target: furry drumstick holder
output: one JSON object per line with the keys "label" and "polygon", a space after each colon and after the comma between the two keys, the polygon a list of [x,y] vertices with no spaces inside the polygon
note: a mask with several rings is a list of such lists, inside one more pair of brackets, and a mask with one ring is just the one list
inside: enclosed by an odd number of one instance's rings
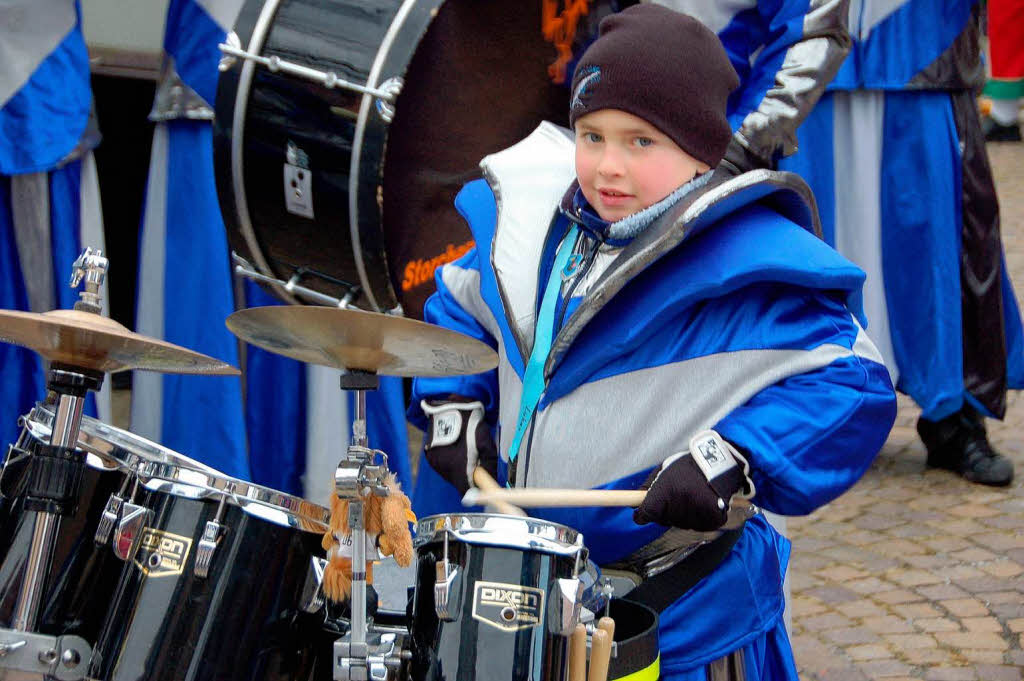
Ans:
{"label": "furry drumstick holder", "polygon": [[[387,496],[380,496],[371,492],[361,498],[364,505],[364,519],[366,542],[366,577],[368,583],[372,583],[372,562],[386,556],[393,556],[397,564],[403,567],[410,566],[413,556],[412,541],[408,523],[416,521],[409,499],[402,491],[393,473],[388,475],[385,482],[388,492]],[[331,514],[328,531],[323,536],[322,545],[327,552],[328,563],[324,571],[322,586],[325,596],[333,602],[345,601],[350,596],[352,577],[352,532],[348,521],[349,501],[332,494],[330,502]]]}

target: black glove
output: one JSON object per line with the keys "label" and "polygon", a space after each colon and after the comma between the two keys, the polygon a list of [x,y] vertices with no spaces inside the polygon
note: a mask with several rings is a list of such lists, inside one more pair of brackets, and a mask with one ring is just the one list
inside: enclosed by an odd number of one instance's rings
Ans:
{"label": "black glove", "polygon": [[701,531],[717,530],[727,521],[730,499],[743,489],[745,496],[752,496],[753,488],[747,474],[749,470],[745,458],[714,431],[703,431],[691,440],[690,451],[674,455],[651,473],[642,487],[649,490],[644,500],[634,512],[633,519],[638,525],[653,522],[663,525]]}
{"label": "black glove", "polygon": [[725,153],[716,170],[725,174],[735,176],[749,171],[763,168],[774,169],[775,163],[770,160],[764,159],[754,153],[743,143],[738,135],[734,134],[727,147]]}
{"label": "black glove", "polygon": [[430,465],[463,496],[472,485],[472,472],[477,465],[481,466],[493,477],[497,478],[497,449],[484,416],[484,408],[482,402],[456,396],[446,400],[423,400],[420,407],[430,419],[430,426],[425,445],[425,455]]}

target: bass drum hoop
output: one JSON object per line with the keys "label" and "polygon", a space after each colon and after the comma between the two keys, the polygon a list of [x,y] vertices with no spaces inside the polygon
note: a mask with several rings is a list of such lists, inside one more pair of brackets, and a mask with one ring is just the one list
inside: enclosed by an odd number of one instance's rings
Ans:
{"label": "bass drum hoop", "polygon": [[[379,114],[371,118],[370,111],[375,108],[373,96],[363,93],[354,139],[350,171],[349,201],[350,228],[356,268],[366,297],[376,311],[383,312],[370,287],[363,255],[361,235],[362,225],[360,209],[381,211],[376,198],[382,189],[383,177],[383,166],[364,165],[362,152],[368,130],[378,134],[382,144],[386,144],[389,123]],[[420,1],[416,0],[405,0],[389,26],[369,72],[367,85],[372,88],[380,87],[379,79],[386,66],[391,71],[401,67],[401,74],[389,78],[404,77],[413,56],[443,0]],[[399,34],[404,33],[408,25],[412,40],[397,41]],[[359,191],[360,187],[375,187],[373,192]],[[401,106],[401,93],[395,100],[395,107]],[[397,300],[394,291],[391,295]]]}

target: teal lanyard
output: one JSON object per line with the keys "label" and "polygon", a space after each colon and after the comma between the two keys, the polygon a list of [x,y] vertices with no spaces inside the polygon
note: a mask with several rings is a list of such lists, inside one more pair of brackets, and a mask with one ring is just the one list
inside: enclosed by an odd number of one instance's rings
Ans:
{"label": "teal lanyard", "polygon": [[509,450],[509,462],[514,461],[519,451],[522,439],[535,411],[545,387],[544,374],[544,367],[552,346],[555,317],[555,309],[561,286],[563,272],[574,249],[578,234],[578,227],[574,224],[564,239],[556,255],[543,296],[539,313],[535,325],[535,335],[533,348],[525,371],[519,413],[515,435]]}

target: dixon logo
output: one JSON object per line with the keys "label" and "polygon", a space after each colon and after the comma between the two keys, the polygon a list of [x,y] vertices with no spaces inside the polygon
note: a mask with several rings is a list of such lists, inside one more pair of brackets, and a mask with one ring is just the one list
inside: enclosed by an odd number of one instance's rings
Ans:
{"label": "dixon logo", "polygon": [[544,592],[540,589],[511,584],[488,582],[477,582],[474,588],[473,618],[494,627],[508,631],[514,631],[539,626],[541,622],[540,618],[543,611]]}
{"label": "dixon logo", "polygon": [[139,548],[134,560],[135,564],[149,577],[161,577],[181,574],[192,543],[193,539],[161,531],[147,528],[142,535]]}

